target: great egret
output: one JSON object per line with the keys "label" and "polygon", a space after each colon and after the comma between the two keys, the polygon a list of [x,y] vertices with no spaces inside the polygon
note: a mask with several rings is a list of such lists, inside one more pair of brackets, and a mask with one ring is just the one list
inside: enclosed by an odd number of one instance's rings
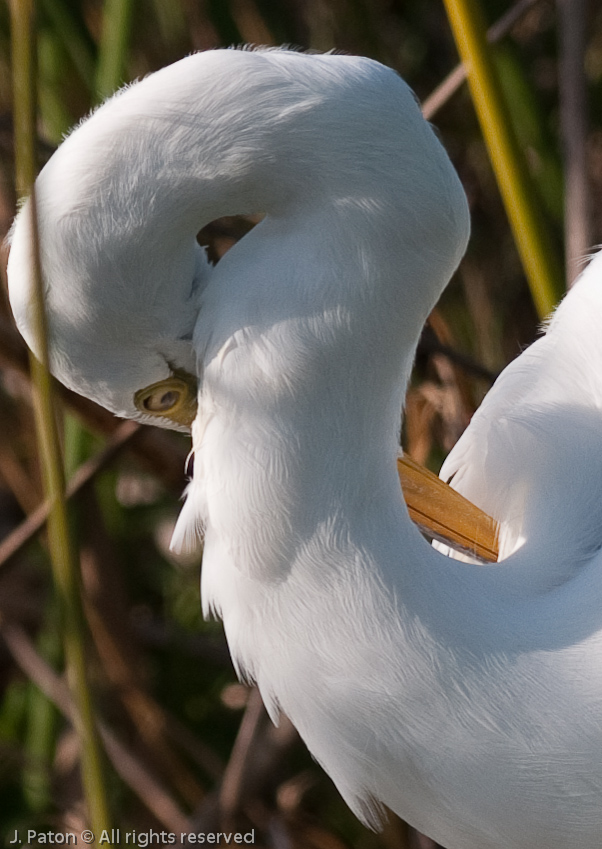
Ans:
{"label": "great egret", "polygon": [[[598,468],[602,359],[600,259],[595,260],[563,303],[544,336],[505,371],[446,465],[456,484],[502,523],[503,565],[478,566],[446,558],[423,539],[407,516],[394,465],[401,407],[420,329],[463,254],[469,230],[466,200],[456,174],[407,86],[389,69],[363,58],[275,51],[215,51],[188,57],[120,93],[97,111],[68,138],[38,177],[37,191],[54,372],[64,383],[124,416],[181,425],[190,419],[198,377],[198,412],[192,426],[196,466],[172,545],[193,550],[205,534],[202,586],[204,612],[221,616],[239,675],[256,681],[272,717],[284,710],[360,820],[375,825],[383,803],[449,849],[599,849],[602,832],[602,554],[602,470]],[[24,209],[14,228],[9,266],[11,303],[20,329],[30,344],[31,228]],[[222,215],[265,212],[264,220],[212,269],[194,239],[202,225]]]}

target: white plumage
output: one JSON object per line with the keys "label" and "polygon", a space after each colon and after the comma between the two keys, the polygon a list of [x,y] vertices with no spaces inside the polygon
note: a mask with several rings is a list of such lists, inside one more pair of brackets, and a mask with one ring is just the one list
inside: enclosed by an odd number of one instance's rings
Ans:
{"label": "white plumage", "polygon": [[[272,51],[216,51],[190,57],[125,90],[102,107],[70,136],[37,179],[54,371],[63,382],[123,415],[159,421],[172,400],[139,391],[176,375],[198,375],[198,414],[192,426],[196,469],[174,537],[175,547],[195,548],[205,528],[202,586],[204,611],[220,615],[239,674],[257,681],[272,716],[285,711],[359,817],[375,824],[382,802],[449,849],[598,849],[602,836],[602,554],[602,472],[598,448],[602,406],[601,259],[595,260],[557,312],[546,335],[505,371],[442,470],[460,490],[502,522],[504,563],[480,567],[448,559],[424,542],[407,515],[395,469],[401,404],[421,327],[464,252],[468,234],[467,205],[457,176],[407,87],[393,72],[365,58]],[[267,216],[212,269],[194,240],[198,229],[221,215],[257,212]],[[9,267],[11,301],[20,328],[31,345],[29,228],[23,211],[14,230]]]}

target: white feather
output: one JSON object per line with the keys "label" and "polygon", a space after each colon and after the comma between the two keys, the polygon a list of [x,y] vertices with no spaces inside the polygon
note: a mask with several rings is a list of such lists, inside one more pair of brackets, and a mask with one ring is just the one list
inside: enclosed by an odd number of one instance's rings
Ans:
{"label": "white feather", "polygon": [[[205,533],[202,585],[204,610],[221,615],[238,673],[257,682],[272,716],[285,711],[359,817],[375,825],[383,803],[450,849],[599,849],[602,806],[602,605],[600,419],[602,359],[600,259],[595,259],[557,313],[547,334],[505,371],[445,467],[457,486],[503,522],[505,562],[481,568],[445,558],[426,544],[408,518],[395,471],[399,413],[421,326],[463,254],[468,234],[467,204],[454,170],[407,87],[393,72],[364,58],[279,52],[218,51],[190,57],[146,79],[107,103],[70,136],[39,177],[42,242],[56,371],[62,380],[125,415],[136,415],[134,392],[195,360],[200,384],[198,417],[193,429],[195,470],[173,543],[190,551]],[[211,270],[195,245],[195,232],[218,215],[263,212],[265,219]],[[22,212],[15,230],[9,268],[11,297],[20,327],[29,340],[30,264],[27,225]]]}

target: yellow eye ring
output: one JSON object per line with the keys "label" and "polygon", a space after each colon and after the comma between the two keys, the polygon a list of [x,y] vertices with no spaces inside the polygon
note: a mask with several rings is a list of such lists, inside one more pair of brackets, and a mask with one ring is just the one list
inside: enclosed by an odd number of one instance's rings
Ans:
{"label": "yellow eye ring", "polygon": [[134,396],[134,403],[137,409],[147,415],[168,419],[186,427],[190,427],[196,416],[197,404],[197,388],[195,379],[186,373],[180,373],[158,382],[150,385],[138,391]]}

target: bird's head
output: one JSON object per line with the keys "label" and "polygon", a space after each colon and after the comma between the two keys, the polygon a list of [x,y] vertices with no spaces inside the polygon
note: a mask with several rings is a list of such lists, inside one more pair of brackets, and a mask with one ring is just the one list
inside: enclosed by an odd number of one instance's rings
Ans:
{"label": "bird's head", "polygon": [[[100,158],[97,146],[105,143],[102,122],[95,121],[92,135],[83,124],[59,149],[37,178],[36,192],[51,371],[65,385],[105,406],[118,416],[188,431],[196,413],[197,371],[191,336],[199,311],[199,299],[212,269],[202,249],[191,234],[174,233],[168,218],[163,220],[161,238],[146,223],[152,220],[153,197],[142,179],[124,190],[122,183],[128,179],[127,169],[110,167],[115,155],[109,145]],[[20,210],[9,239],[11,247],[8,268],[10,301],[18,328],[37,357],[40,353],[34,329],[34,256],[30,201]]]}

